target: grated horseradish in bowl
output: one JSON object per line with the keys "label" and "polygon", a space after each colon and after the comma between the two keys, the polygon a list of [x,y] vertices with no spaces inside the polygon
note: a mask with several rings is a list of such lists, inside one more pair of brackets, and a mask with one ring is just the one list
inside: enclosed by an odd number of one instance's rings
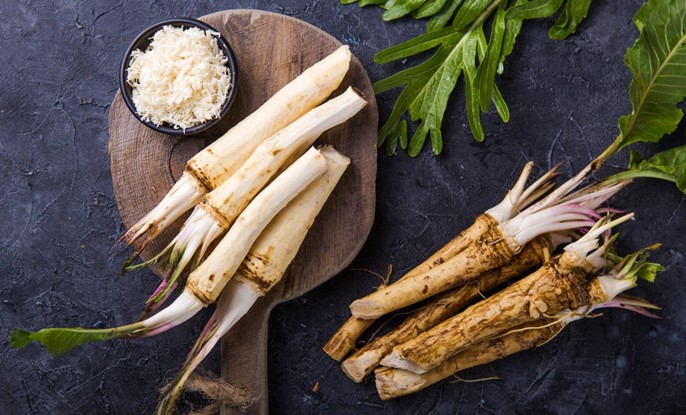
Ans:
{"label": "grated horseradish in bowl", "polygon": [[173,135],[189,135],[203,131],[217,123],[228,110],[235,96],[236,76],[235,58],[226,40],[212,27],[194,19],[173,19],[160,22],[144,30],[131,45],[123,60],[120,77],[120,85],[124,100],[131,111],[139,120],[154,130]]}

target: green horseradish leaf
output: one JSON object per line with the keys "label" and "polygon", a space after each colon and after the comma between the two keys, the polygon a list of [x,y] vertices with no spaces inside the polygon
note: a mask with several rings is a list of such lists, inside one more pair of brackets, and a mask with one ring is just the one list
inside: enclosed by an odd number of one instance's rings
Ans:
{"label": "green horseradish leaf", "polygon": [[639,31],[639,36],[635,43],[626,53],[625,62],[634,75],[630,87],[630,96],[633,112],[618,119],[621,137],[617,150],[636,142],[658,142],[664,135],[674,131],[684,114],[677,106],[686,96],[686,0],[648,0],[634,16],[634,21]]}

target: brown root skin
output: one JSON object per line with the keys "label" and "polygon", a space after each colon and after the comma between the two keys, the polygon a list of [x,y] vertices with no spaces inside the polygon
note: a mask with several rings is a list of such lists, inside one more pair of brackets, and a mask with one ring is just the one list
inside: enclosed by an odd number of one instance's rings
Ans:
{"label": "brown root skin", "polygon": [[437,294],[472,280],[484,272],[507,264],[517,252],[512,250],[499,228],[495,226],[490,228],[474,243],[470,245],[464,250],[442,264],[420,274],[413,275],[375,292],[352,303],[350,307],[352,314],[356,317],[366,319],[378,318],[388,313],[416,303]]}
{"label": "brown root skin", "polygon": [[254,278],[245,274],[248,272],[246,269],[240,269],[244,267],[242,265],[236,273],[233,278],[249,286],[257,293],[261,296],[263,296],[268,292],[271,287],[268,283],[265,282],[260,279]]}
{"label": "brown root skin", "polygon": [[463,231],[435,253],[419,265],[407,273],[403,278],[407,278],[428,271],[433,268],[442,264],[464,250],[476,241],[489,229],[498,225],[498,222],[488,214],[485,213],[478,216],[472,225]]}
{"label": "brown root skin", "polygon": [[392,350],[394,346],[401,344],[432,328],[437,324],[454,315],[480,295],[513,278],[521,275],[528,270],[543,263],[552,249],[552,244],[548,236],[540,236],[525,246],[526,247],[505,266],[484,273],[472,282],[429,299],[427,303],[417,311],[411,315],[400,325],[383,337],[377,338],[355,353],[343,362],[342,367],[345,374],[355,382],[361,382],[378,364],[382,358]]}
{"label": "brown root skin", "polygon": [[[198,159],[198,155],[188,161],[185,167],[185,171],[189,172],[208,189],[213,190],[222,184],[225,179],[229,177],[240,166],[240,162],[232,169],[225,168],[216,158],[213,154],[208,152],[204,156],[202,160]],[[248,159],[249,153],[245,155],[244,159]],[[209,159],[213,159],[213,162],[205,161]]]}
{"label": "brown root skin", "polygon": [[[376,320],[372,319],[365,320],[351,316],[334,334],[324,346],[323,351],[336,361],[340,362],[356,348],[356,343],[359,338]],[[388,273],[385,277],[371,271],[367,271],[381,278],[383,282],[377,289],[387,286],[392,272],[392,266],[389,264]]]}
{"label": "brown root skin", "polygon": [[[195,280],[188,279],[186,284],[186,288],[192,292],[194,296],[206,305],[212,304],[216,302],[216,298],[210,297],[206,295],[206,291],[201,287],[197,286]],[[218,276],[210,275],[208,279],[212,280]]]}
{"label": "brown root skin", "polygon": [[[472,225],[463,231],[421,264],[414,268],[397,281],[401,281],[414,275],[420,274],[442,264],[464,250],[470,245],[480,238],[483,233],[491,227],[497,226],[497,221],[487,214],[482,214],[477,217]],[[375,319],[362,319],[354,317],[350,317],[344,324],[331,338],[324,347],[323,350],[336,361],[340,361],[344,358],[353,350],[358,339],[373,323]]]}
{"label": "brown root skin", "polygon": [[460,351],[490,337],[503,333],[517,326],[529,323],[542,317],[552,315],[566,309],[574,310],[589,304],[590,299],[586,287],[586,273],[578,268],[567,269],[557,258],[550,261],[533,273],[516,283],[494,295],[468,308],[461,313],[413,339],[394,348],[392,353],[382,360],[383,365],[411,370],[417,373],[423,373],[432,369]]}
{"label": "brown root skin", "polygon": [[414,393],[464,370],[498,360],[508,356],[546,343],[564,328],[564,322],[546,326],[547,320],[539,320],[534,323],[518,327],[518,331],[499,337],[483,341],[457,354],[435,368],[423,374],[418,374],[401,369],[381,368],[375,371],[375,379],[377,391],[382,401]]}

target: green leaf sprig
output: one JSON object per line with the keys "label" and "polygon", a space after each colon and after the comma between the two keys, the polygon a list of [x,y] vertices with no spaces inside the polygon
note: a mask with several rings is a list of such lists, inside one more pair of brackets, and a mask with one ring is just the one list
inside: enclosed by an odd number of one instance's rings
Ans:
{"label": "green leaf sprig", "polygon": [[[379,145],[389,138],[387,152],[392,153],[399,140],[403,149],[407,143],[406,125],[400,117],[408,111],[412,121],[421,121],[409,143],[409,155],[416,156],[420,152],[428,135],[430,135],[433,153],[439,154],[442,149],[441,123],[450,96],[460,76],[464,74],[466,90],[468,120],[477,140],[483,140],[484,134],[479,115],[482,96],[488,97],[487,102],[495,101],[503,119],[510,119],[507,107],[494,83],[487,82],[488,72],[492,71],[494,75],[499,59],[505,28],[503,0],[496,0],[487,7],[478,9],[478,19],[465,29],[460,13],[456,17],[456,24],[421,36],[381,52],[375,58],[376,62],[383,63],[405,58],[438,46],[436,53],[429,59],[420,65],[404,70],[376,83],[374,87],[377,94],[405,85],[388,120],[382,127],[379,134]],[[485,19],[497,10],[490,42],[486,40],[482,25]],[[476,68],[479,61],[489,62],[480,70]],[[474,14],[474,10],[464,7],[460,10],[468,14]]]}
{"label": "green leaf sprig", "polygon": [[[508,122],[510,117],[509,109],[495,82],[496,75],[503,73],[505,59],[512,51],[524,20],[548,17],[562,8],[564,0],[408,0],[367,1],[359,0],[359,6],[374,4],[386,9],[381,18],[387,21],[410,15],[416,18],[428,18],[427,33],[381,51],[375,57],[376,62],[382,64],[404,59],[435,48],[433,56],[417,65],[394,74],[374,84],[375,93],[382,93],[398,87],[403,88],[388,119],[380,129],[378,144],[381,148],[385,143],[387,155],[395,154],[398,145],[414,157],[421,152],[429,136],[433,154],[440,154],[443,147],[441,128],[448,101],[456,87],[460,76],[464,76],[467,119],[472,133],[476,141],[484,141],[485,134],[481,121],[481,113],[490,111],[492,103],[503,122]],[[562,39],[573,33],[588,11],[590,0],[567,0],[566,5],[550,32],[551,38]],[[417,124],[414,134],[408,140],[408,126],[405,114]],[[490,34],[487,40],[485,26],[490,20]],[[355,0],[341,0],[347,5]]]}

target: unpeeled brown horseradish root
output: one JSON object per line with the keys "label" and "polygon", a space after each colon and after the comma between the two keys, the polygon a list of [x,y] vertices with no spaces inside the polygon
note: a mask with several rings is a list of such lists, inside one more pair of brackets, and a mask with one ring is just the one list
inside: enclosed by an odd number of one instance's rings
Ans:
{"label": "unpeeled brown horseradish root", "polygon": [[399,325],[383,336],[375,338],[342,362],[341,368],[347,376],[356,382],[360,382],[378,366],[382,358],[392,351],[393,347],[410,340],[423,332],[428,330],[454,315],[483,295],[506,282],[523,275],[526,271],[539,266],[548,261],[557,244],[563,240],[562,238],[553,238],[549,235],[541,235],[529,243],[507,265],[485,272],[472,281],[435,296],[420,304],[419,308],[411,314]]}
{"label": "unpeeled brown horseradish root", "polygon": [[[622,294],[635,286],[638,278],[653,281],[658,271],[665,270],[661,265],[647,262],[647,251],[655,249],[660,245],[649,246],[620,259],[607,251],[610,241],[598,249],[592,247],[598,243],[592,238],[613,224],[604,219],[586,240],[568,246],[563,254],[521,281],[469,308],[439,328],[463,337],[468,336],[469,342],[465,343],[456,337],[452,339],[464,347],[428,371],[418,371],[405,368],[382,367],[375,372],[377,389],[382,399],[388,399],[413,393],[466,369],[487,363],[548,342],[569,323],[590,315],[594,310],[613,307],[626,309],[653,318],[659,318],[645,309],[658,308],[649,302]],[[489,333],[472,331],[472,322],[479,318]],[[517,317],[516,310],[526,308],[526,304],[533,304],[538,311],[521,312]],[[610,265],[610,271],[598,276],[593,276],[596,269]],[[491,325],[498,326],[499,333],[492,336]],[[511,306],[507,311],[498,312],[498,307]],[[578,307],[575,309],[560,309],[566,306]],[[404,347],[411,347],[411,341]]]}
{"label": "unpeeled brown horseradish root", "polygon": [[418,374],[407,370],[384,367],[378,368],[375,372],[375,382],[377,391],[382,401],[414,393],[467,369],[492,362],[515,354],[522,351],[541,346],[550,341],[570,323],[582,319],[595,310],[613,307],[628,309],[651,318],[660,318],[645,309],[654,309],[659,307],[641,299],[620,295],[612,300],[602,303],[572,311],[567,310],[560,313],[560,317],[552,318],[543,318],[516,328],[507,333],[478,343],[458,353],[435,368],[422,374]]}
{"label": "unpeeled brown horseradish root", "polygon": [[[449,260],[466,249],[476,241],[491,227],[510,219],[517,213],[534,203],[554,187],[553,179],[557,174],[558,165],[527,187],[526,185],[534,165],[531,161],[524,166],[519,178],[513,187],[505,196],[501,202],[477,217],[472,225],[458,235],[447,244],[426,260],[399,279],[399,281],[425,273]],[[364,318],[350,317],[331,338],[324,347],[324,351],[335,360],[340,361],[354,349],[357,340],[374,322],[375,318]]]}

